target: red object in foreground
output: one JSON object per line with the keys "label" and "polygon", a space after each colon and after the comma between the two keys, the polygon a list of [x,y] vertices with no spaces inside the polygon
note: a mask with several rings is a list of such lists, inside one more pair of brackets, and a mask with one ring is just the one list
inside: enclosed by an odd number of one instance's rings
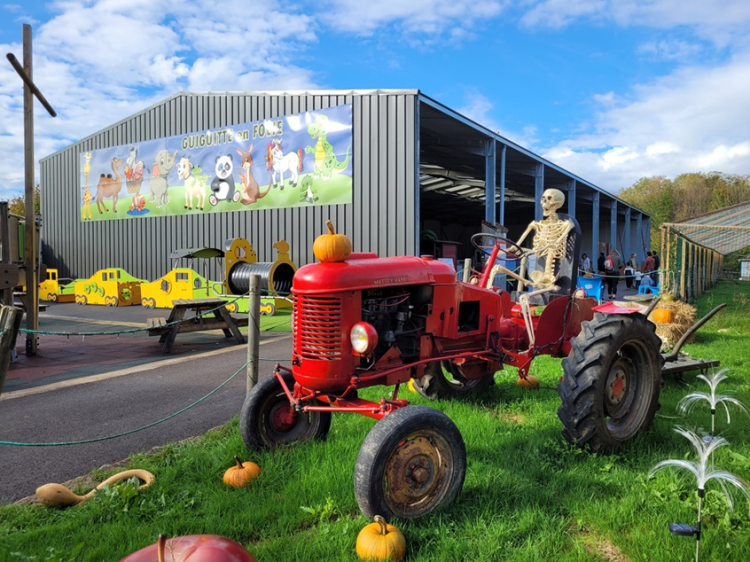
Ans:
{"label": "red object in foreground", "polygon": [[122,559],[120,562],[256,562],[255,558],[240,544],[228,538],[215,535],[194,535],[184,536],[167,539],[165,535],[160,535],[157,543],[139,550]]}

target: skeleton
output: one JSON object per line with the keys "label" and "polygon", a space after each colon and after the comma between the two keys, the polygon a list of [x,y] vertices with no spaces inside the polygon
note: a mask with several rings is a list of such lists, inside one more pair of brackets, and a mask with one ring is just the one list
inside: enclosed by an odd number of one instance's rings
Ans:
{"label": "skeleton", "polygon": [[[521,294],[519,299],[529,338],[530,346],[534,346],[534,334],[530,311],[529,299],[539,295],[559,290],[555,268],[556,264],[565,257],[568,235],[574,228],[574,223],[569,219],[563,220],[558,217],[557,212],[566,200],[562,192],[556,189],[546,189],[542,195],[541,202],[544,217],[543,221],[532,221],[517,242],[518,248],[533,230],[533,247],[523,253],[521,260],[520,275],[502,266],[493,266],[493,274],[503,273],[519,281],[519,286],[532,287],[531,292]],[[536,255],[538,259],[545,258],[545,266],[543,271],[533,271],[529,273],[530,280],[525,278],[527,257],[531,255]]]}

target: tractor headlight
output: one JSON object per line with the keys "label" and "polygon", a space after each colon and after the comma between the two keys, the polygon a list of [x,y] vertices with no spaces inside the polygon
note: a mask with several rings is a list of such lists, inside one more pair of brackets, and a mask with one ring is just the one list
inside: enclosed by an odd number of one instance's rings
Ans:
{"label": "tractor headlight", "polygon": [[366,322],[359,322],[354,325],[350,332],[350,338],[351,344],[355,352],[361,355],[368,355],[374,350],[378,343],[378,336],[377,332],[373,326]]}

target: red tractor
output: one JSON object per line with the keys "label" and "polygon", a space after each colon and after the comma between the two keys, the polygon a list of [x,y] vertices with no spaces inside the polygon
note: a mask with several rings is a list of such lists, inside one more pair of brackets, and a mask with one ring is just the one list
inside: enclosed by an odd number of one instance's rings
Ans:
{"label": "red tractor", "polygon": [[[480,233],[471,239],[489,258],[477,284],[459,282],[452,266],[428,257],[379,258],[373,254],[352,254],[344,261],[317,263],[300,268],[293,278],[293,352],[290,367],[276,366],[273,376],[259,382],[247,396],[240,415],[241,435],[250,450],[270,449],[312,439],[324,439],[329,431],[332,412],[355,412],[378,420],[363,442],[354,471],[354,490],[360,508],[365,516],[419,517],[459,496],[466,470],[465,446],[459,430],[445,414],[432,408],[411,405],[399,396],[399,388],[413,379],[414,387],[427,398],[451,398],[482,391],[494,382],[494,373],[507,365],[517,367],[519,377],[526,378],[533,358],[541,354],[563,358],[564,375],[558,387],[562,403],[558,411],[565,440],[592,451],[612,451],[651,424],[658,406],[663,361],[654,325],[636,309],[627,309],[608,304],[597,307],[595,300],[574,295],[580,231],[575,220],[559,215],[573,225],[563,241],[564,255],[554,256],[555,285],[542,293],[517,291],[521,305],[505,290],[491,286],[491,266],[503,252],[507,260],[527,258],[531,251],[495,233]],[[376,385],[395,386],[392,395],[375,403],[358,397],[358,389]],[[536,279],[553,269],[543,255],[536,255]]]}

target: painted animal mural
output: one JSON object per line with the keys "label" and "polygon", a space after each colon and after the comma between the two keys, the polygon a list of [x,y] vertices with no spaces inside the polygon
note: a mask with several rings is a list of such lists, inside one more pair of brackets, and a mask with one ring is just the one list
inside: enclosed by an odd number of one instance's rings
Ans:
{"label": "painted animal mural", "polygon": [[90,162],[92,158],[92,152],[86,152],[84,156],[85,160],[84,168],[85,184],[83,199],[83,207],[82,220],[92,220],[92,215],[90,205],[93,199],[89,186],[89,176],[91,167]]}
{"label": "painted animal mural", "polygon": [[[185,202],[185,208],[193,210],[193,199],[196,198],[196,208],[203,210],[205,205],[206,191],[207,186],[204,177],[199,178],[194,172],[194,166],[190,161],[188,156],[182,156],[177,165],[178,179],[184,180]],[[198,168],[197,172],[203,171]]]}
{"label": "painted animal mural", "polygon": [[168,204],[168,177],[169,173],[174,166],[177,153],[176,149],[172,155],[166,150],[161,150],[156,154],[156,158],[152,170],[152,176],[149,182],[151,196],[151,200],[157,208]]}
{"label": "painted animal mural", "polygon": [[267,153],[266,160],[271,179],[270,184],[283,190],[284,186],[284,173],[290,171],[290,183],[293,188],[296,188],[298,181],[298,175],[303,169],[303,153],[301,148],[296,152],[291,152],[285,155],[283,154],[282,143],[282,139],[274,139],[267,145]]}
{"label": "painted animal mural", "polygon": [[239,174],[243,188],[241,202],[246,205],[254,203],[259,199],[267,195],[271,188],[271,183],[264,192],[261,192],[258,184],[252,173],[253,160],[251,152],[254,144],[251,144],[246,151],[240,149],[236,149],[240,157],[240,167]]}
{"label": "painted animal mural", "polygon": [[220,155],[216,157],[215,172],[216,175],[211,183],[212,194],[209,198],[209,202],[213,205],[217,205],[219,201],[238,201],[240,196],[239,192],[235,189],[235,183],[233,175],[233,161],[231,153],[226,155]]}
{"label": "painted animal mural", "polygon": [[127,186],[129,194],[139,194],[143,179],[143,174],[145,166],[142,160],[137,159],[137,147],[131,147],[129,151],[129,155],[125,163],[124,172]]}
{"label": "painted animal mural", "polygon": [[348,167],[349,163],[351,146],[347,148],[344,161],[340,162],[337,159],[332,145],[327,139],[327,127],[329,119],[326,115],[316,115],[315,120],[308,125],[307,132],[314,139],[318,139],[315,147],[309,146],[305,147],[305,152],[314,154],[314,158],[315,162],[313,172],[314,179],[329,180],[333,174],[337,174],[343,172]]}
{"label": "painted animal mural", "polygon": [[123,165],[123,160],[115,157],[111,161],[111,165],[114,173],[114,177],[110,174],[101,174],[97,187],[96,201],[99,214],[103,213],[102,208],[108,212],[104,199],[112,196],[112,209],[115,214],[117,211],[117,203],[119,199],[119,193],[123,185],[123,181],[118,168]]}

